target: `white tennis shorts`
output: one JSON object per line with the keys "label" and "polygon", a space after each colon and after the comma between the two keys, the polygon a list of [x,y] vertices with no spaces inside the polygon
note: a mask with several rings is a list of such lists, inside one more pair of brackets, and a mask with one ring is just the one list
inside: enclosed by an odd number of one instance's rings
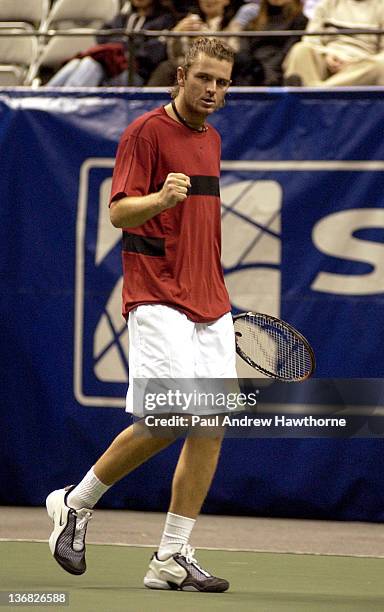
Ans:
{"label": "white tennis shorts", "polygon": [[222,378],[237,379],[234,329],[231,313],[227,313],[215,321],[208,323],[197,323],[192,321],[183,313],[166,305],[155,304],[139,306],[129,313],[128,323],[129,339],[129,383],[126,404],[126,410],[133,413],[133,378],[208,378],[217,379]]}

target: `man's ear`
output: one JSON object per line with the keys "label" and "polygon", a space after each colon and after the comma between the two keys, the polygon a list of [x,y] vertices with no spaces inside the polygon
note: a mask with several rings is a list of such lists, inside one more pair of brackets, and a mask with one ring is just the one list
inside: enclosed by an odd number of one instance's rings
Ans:
{"label": "man's ear", "polygon": [[177,83],[179,87],[184,87],[185,83],[185,72],[183,67],[179,66],[177,69]]}

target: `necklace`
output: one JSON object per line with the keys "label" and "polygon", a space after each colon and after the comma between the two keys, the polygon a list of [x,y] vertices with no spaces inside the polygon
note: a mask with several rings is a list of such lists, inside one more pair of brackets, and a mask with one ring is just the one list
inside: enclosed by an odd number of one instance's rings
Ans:
{"label": "necklace", "polygon": [[176,107],[175,101],[173,100],[172,99],[171,105],[174,112],[176,116],[181,123],[188,128],[192,130],[200,133],[202,132],[206,132],[209,128],[205,125],[201,126],[200,128],[196,128],[192,126],[181,116]]}

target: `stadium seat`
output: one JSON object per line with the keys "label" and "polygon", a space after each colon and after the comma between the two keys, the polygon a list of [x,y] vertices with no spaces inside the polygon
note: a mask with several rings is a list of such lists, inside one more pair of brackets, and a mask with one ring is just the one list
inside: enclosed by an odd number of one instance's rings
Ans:
{"label": "stadium seat", "polygon": [[59,69],[63,63],[73,57],[78,53],[85,51],[96,43],[95,38],[91,31],[99,28],[107,21],[113,18],[119,12],[119,0],[56,0],[51,9],[45,22],[41,27],[44,32],[51,30],[63,31],[71,29],[78,29],[77,36],[62,36],[46,37],[46,42],[42,47],[34,71],[36,77],[43,69],[55,70]]}
{"label": "stadium seat", "polygon": [[51,9],[44,25],[45,29],[66,29],[74,27],[79,27],[98,28],[117,14],[119,10],[119,4],[118,0],[56,0]]}
{"label": "stadium seat", "polygon": [[40,28],[41,24],[45,22],[48,16],[49,0],[0,0],[0,21],[26,22],[33,25],[37,28]]}
{"label": "stadium seat", "polygon": [[53,69],[57,69],[66,61],[74,57],[77,53],[85,51],[95,44],[95,39],[93,36],[77,34],[77,36],[65,37],[58,36],[52,37],[42,50],[38,60],[37,70],[41,67],[45,67]]}
{"label": "stadium seat", "polygon": [[1,85],[16,85],[29,84],[31,71],[38,54],[38,44],[36,38],[32,36],[19,37],[11,35],[15,33],[33,31],[33,26],[24,22],[0,22],[0,31],[9,33],[9,35],[0,35],[0,64],[1,68],[0,81]]}
{"label": "stadium seat", "polygon": [[11,87],[16,86],[23,85],[25,77],[25,71],[21,67],[13,65],[0,65],[0,87],[11,86]]}

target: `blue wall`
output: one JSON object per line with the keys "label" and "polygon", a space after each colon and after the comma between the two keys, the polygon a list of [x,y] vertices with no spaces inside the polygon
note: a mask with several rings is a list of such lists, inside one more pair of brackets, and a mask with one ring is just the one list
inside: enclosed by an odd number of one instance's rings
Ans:
{"label": "blue wall", "polygon": [[[0,503],[41,505],[50,489],[77,481],[130,419],[123,411],[127,362],[125,328],[119,309],[120,257],[119,235],[108,223],[105,205],[118,139],[126,125],[135,117],[167,100],[167,95],[119,90],[58,92],[0,90],[0,244],[2,281],[1,302],[1,392]],[[223,171],[222,180],[224,251],[223,261],[234,310],[259,309],[278,314],[300,328],[315,346],[318,378],[382,378],[384,374],[383,345],[384,259],[383,132],[384,102],[381,90],[343,91],[276,91],[230,93],[226,107],[211,120],[223,135]],[[215,481],[205,506],[206,512],[379,521],[384,514],[384,456],[382,438],[362,439],[367,433],[359,439],[226,439]],[[102,504],[108,507],[154,510],[166,510],[178,443],[123,480],[103,498]]]}

